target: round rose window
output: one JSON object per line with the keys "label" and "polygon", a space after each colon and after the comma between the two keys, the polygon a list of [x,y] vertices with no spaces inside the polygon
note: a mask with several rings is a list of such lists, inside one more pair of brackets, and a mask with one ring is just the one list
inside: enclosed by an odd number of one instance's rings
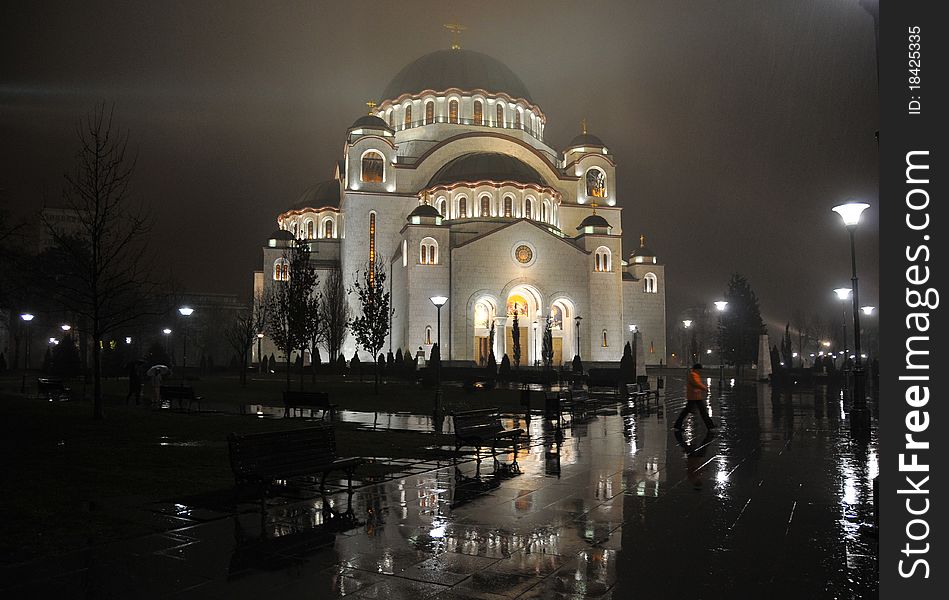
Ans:
{"label": "round rose window", "polygon": [[525,264],[530,263],[533,257],[533,253],[532,249],[528,246],[523,244],[518,246],[515,250],[515,256],[518,262]]}

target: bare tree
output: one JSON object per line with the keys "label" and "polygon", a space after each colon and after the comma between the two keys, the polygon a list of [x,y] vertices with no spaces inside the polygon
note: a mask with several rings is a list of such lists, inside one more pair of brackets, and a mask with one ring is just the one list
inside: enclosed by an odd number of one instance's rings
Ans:
{"label": "bare tree", "polygon": [[357,275],[353,289],[359,299],[362,315],[352,320],[351,327],[358,344],[363,349],[371,354],[375,363],[375,393],[378,394],[379,375],[378,356],[389,333],[391,312],[390,303],[390,295],[385,286],[386,273],[383,262],[380,258],[374,263],[368,263],[362,275],[362,282]]}
{"label": "bare tree", "polygon": [[[319,299],[313,295],[319,281],[316,272],[309,262],[309,248],[304,242],[296,241],[289,254],[289,275],[287,280],[275,282],[267,302],[267,333],[274,343],[285,355],[287,370],[287,390],[290,386],[290,377],[291,357],[294,350],[299,350],[302,356],[309,342],[312,329],[319,324],[316,315]],[[301,389],[303,384],[303,373],[301,369],[300,378]]]}
{"label": "bare tree", "polygon": [[324,292],[321,297],[320,310],[323,333],[323,338],[327,347],[330,362],[336,361],[349,330],[350,316],[350,308],[342,270],[337,266],[329,272]]}
{"label": "bare tree", "polygon": [[241,310],[236,313],[233,319],[224,330],[224,336],[231,347],[239,357],[241,385],[246,385],[246,379],[248,363],[248,352],[259,330],[255,321],[255,310]]}
{"label": "bare tree", "polygon": [[129,134],[126,130],[113,129],[113,109],[106,110],[104,102],[90,112],[78,125],[77,132],[80,144],[75,171],[67,174],[63,198],[66,207],[76,215],[76,233],[68,233],[46,217],[43,222],[52,239],[56,270],[47,278],[49,294],[86,324],[91,335],[93,366],[93,410],[95,418],[103,418],[102,389],[102,342],[107,334],[144,316],[164,312],[165,307],[158,306],[158,287],[152,276],[154,264],[150,259],[146,241],[151,224],[141,204],[130,199],[129,189],[136,161],[127,154]]}

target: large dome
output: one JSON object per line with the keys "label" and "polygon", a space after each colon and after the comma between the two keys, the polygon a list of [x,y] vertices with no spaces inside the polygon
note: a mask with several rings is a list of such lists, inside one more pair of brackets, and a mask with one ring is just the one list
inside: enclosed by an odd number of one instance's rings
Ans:
{"label": "large dome", "polygon": [[392,79],[383,92],[382,99],[394,100],[404,94],[416,94],[424,90],[444,91],[450,88],[457,88],[467,91],[478,89],[494,93],[504,92],[513,98],[519,98],[532,102],[530,95],[522,81],[505,65],[496,59],[484,54],[468,50],[456,49],[437,51],[423,56],[408,64]]}
{"label": "large dome", "polygon": [[287,211],[296,211],[308,209],[318,209],[327,206],[338,207],[340,199],[340,184],[338,180],[333,179],[320,182],[307,189],[300,197],[297,202],[290,206]]}
{"label": "large dome", "polygon": [[487,181],[502,182],[511,181],[519,183],[543,186],[547,185],[539,173],[530,166],[516,158],[504,154],[483,152],[466,154],[446,163],[430,180],[428,187],[451,184],[458,182],[470,182]]}

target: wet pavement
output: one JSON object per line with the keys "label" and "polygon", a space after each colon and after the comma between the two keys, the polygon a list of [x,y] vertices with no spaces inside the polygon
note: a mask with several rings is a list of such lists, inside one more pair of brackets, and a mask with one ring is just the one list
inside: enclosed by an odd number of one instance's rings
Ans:
{"label": "wet pavement", "polygon": [[[515,421],[530,432],[530,445],[518,454],[519,473],[495,469],[491,460],[450,462],[390,461],[397,472],[379,483],[363,482],[351,497],[352,518],[345,514],[349,501],[340,481],[329,499],[333,513],[326,514],[314,482],[306,482],[269,501],[263,514],[254,502],[190,499],[126,510],[125,518],[152,526],[154,535],[1,569],[0,592],[4,597],[183,598],[457,598],[745,598],[851,598],[875,596],[877,582],[872,483],[877,471],[876,439],[853,441],[849,427],[849,402],[836,390],[775,393],[765,383],[727,390],[720,399],[716,382],[709,406],[720,427],[709,437],[700,421],[690,419],[681,435],[670,427],[683,402],[680,383],[671,381],[663,413],[636,414],[627,407],[609,403],[590,418],[569,422],[561,431],[539,415]],[[421,428],[432,424],[428,416],[382,415],[386,428]],[[498,456],[508,464],[511,452]]]}

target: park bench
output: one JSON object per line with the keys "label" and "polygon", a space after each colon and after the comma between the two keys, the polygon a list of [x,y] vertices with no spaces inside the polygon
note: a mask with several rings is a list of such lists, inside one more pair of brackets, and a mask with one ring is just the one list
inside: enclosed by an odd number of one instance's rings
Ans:
{"label": "park bench", "polygon": [[283,399],[285,410],[284,416],[287,417],[295,416],[298,412],[302,417],[302,409],[306,408],[313,409],[322,410],[321,419],[325,420],[327,412],[329,412],[331,423],[335,418],[337,405],[329,402],[329,394],[322,392],[283,391]]}
{"label": "park bench", "polygon": [[563,427],[563,408],[564,396],[562,392],[544,392],[544,417],[548,422],[555,421],[558,427]]}
{"label": "park bench", "polygon": [[66,387],[61,379],[45,378],[37,378],[37,394],[38,398],[50,400],[70,400],[70,388]]}
{"label": "park bench", "polygon": [[660,409],[659,394],[659,389],[653,390],[648,381],[641,381],[637,383],[626,383],[627,398],[638,410],[640,406],[647,409],[650,397],[654,397],[656,402],[656,408]]}
{"label": "park bench", "polygon": [[325,497],[325,483],[328,473],[341,472],[347,476],[350,506],[346,513],[351,513],[352,480],[356,468],[366,461],[362,458],[341,458],[337,456],[335,430],[331,424],[322,426],[271,432],[244,434],[229,434],[228,441],[231,467],[238,486],[259,486],[262,506],[268,491],[274,481],[321,475],[319,489],[324,502],[324,512],[330,509]]}
{"label": "park bench", "polygon": [[200,412],[200,404],[202,397],[194,395],[194,388],[189,386],[179,385],[162,385],[160,388],[160,396],[162,400],[167,400],[170,406],[171,402],[178,401],[179,409],[183,409],[185,401],[187,402],[189,413],[193,403],[197,403]]}
{"label": "park bench", "polygon": [[490,443],[492,455],[496,469],[500,464],[496,456],[496,449],[499,442],[511,441],[513,445],[513,460],[510,466],[511,470],[518,470],[517,460],[518,442],[519,436],[523,434],[524,430],[519,428],[506,430],[503,425],[498,407],[453,413],[452,417],[455,439],[456,453],[460,451],[462,446],[471,446],[475,447],[477,462],[481,460],[479,448]]}
{"label": "park bench", "polygon": [[587,391],[583,389],[570,389],[568,395],[564,400],[564,408],[568,410],[574,418],[582,418],[587,416],[588,412],[592,407],[592,403]]}

